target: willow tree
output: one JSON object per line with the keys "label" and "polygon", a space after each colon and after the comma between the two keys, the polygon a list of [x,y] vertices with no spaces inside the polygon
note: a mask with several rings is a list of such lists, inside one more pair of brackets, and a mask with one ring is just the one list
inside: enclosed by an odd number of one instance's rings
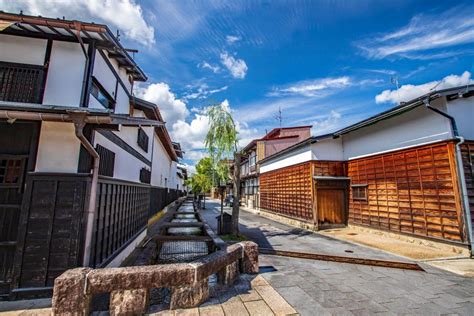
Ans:
{"label": "willow tree", "polygon": [[[234,200],[232,211],[232,231],[235,235],[239,233],[238,225],[239,221],[240,181],[240,164],[241,156],[237,149],[238,134],[234,120],[228,108],[224,102],[220,104],[213,105],[208,108],[207,113],[209,121],[209,130],[206,136],[205,145],[208,151],[213,164],[213,169],[217,171],[220,180],[228,175],[228,165],[224,162],[234,156],[233,192]],[[222,196],[221,194],[221,211],[222,209]]]}

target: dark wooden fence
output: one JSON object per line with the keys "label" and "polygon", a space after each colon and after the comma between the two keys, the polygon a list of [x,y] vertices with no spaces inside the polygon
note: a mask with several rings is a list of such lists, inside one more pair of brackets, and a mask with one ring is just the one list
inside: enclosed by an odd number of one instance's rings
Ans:
{"label": "dark wooden fence", "polygon": [[[14,259],[12,278],[13,297],[23,297],[32,294],[47,293],[51,291],[55,278],[68,269],[81,266],[83,257],[86,221],[86,211],[91,177],[87,174],[29,173],[26,178],[26,186],[18,228],[18,244]],[[155,192],[151,195],[152,189],[150,185],[124,181],[100,176],[99,181],[91,251],[91,267],[104,267],[146,228],[148,218],[150,214],[151,196],[156,200]],[[177,199],[180,194],[178,190],[161,189],[158,198],[159,203],[166,205]]]}
{"label": "dark wooden fence", "polygon": [[179,190],[173,189],[169,189],[158,187],[151,187],[150,204],[149,213],[149,217],[151,217],[158,212],[164,209],[164,207],[176,200],[181,196],[183,196],[184,192]]}
{"label": "dark wooden fence", "polygon": [[117,180],[109,178],[101,177],[99,181],[97,203],[97,209],[94,226],[91,259],[91,266],[96,267],[101,267],[106,265],[119,252],[142,231],[146,226],[149,213],[150,199],[150,186],[141,184]]}
{"label": "dark wooden fence", "polygon": [[19,294],[30,292],[47,291],[51,289],[55,278],[66,270],[80,265],[82,253],[85,198],[89,179],[89,175],[79,174],[64,174],[30,173],[26,179],[26,190],[21,212],[18,230],[18,244],[15,259],[13,288],[17,288],[13,292]]}

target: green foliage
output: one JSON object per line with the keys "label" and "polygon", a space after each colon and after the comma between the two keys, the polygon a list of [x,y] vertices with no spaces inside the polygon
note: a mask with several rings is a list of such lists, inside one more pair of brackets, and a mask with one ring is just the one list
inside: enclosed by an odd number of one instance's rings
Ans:
{"label": "green foliage", "polygon": [[208,108],[207,114],[209,118],[209,131],[206,136],[205,145],[208,150],[214,166],[217,170],[217,164],[223,160],[232,157],[233,152],[237,150],[237,130],[233,119],[227,107],[223,104],[216,104],[218,105],[213,105]]}

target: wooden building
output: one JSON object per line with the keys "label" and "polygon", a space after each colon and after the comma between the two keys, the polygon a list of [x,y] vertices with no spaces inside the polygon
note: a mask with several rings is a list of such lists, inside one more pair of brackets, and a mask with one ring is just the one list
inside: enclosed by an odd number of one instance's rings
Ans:
{"label": "wooden building", "polygon": [[367,226],[373,228],[466,245],[472,245],[472,222],[474,207],[473,163],[474,159],[474,128],[471,121],[474,116],[474,86],[464,86],[445,90],[434,91],[334,133],[311,138],[260,161],[260,204],[261,210],[289,218],[316,229],[350,224]]}
{"label": "wooden building", "polygon": [[261,138],[253,140],[242,150],[243,154],[241,162],[241,202],[249,208],[254,209],[259,208],[259,161],[283,150],[311,136],[311,126],[296,126],[292,127],[275,128]]}
{"label": "wooden building", "polygon": [[78,266],[102,267],[119,265],[122,261],[146,235],[147,219],[182,194],[176,168],[181,152],[171,141],[157,106],[132,96],[134,82],[147,80],[146,76],[106,25],[5,13],[1,12],[0,48],[0,189],[0,298],[18,298],[49,294],[56,277],[66,270]]}

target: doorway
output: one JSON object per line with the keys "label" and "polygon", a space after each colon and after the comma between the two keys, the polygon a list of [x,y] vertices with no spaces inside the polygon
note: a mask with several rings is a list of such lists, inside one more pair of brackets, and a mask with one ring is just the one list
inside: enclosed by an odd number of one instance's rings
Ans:
{"label": "doorway", "polygon": [[13,277],[13,265],[17,243],[19,223],[24,190],[25,179],[27,171],[33,171],[36,155],[36,149],[39,132],[39,124],[31,122],[15,122],[11,124],[4,121],[0,121],[0,265],[0,297],[4,297],[9,295],[11,282]]}
{"label": "doorway", "polygon": [[348,183],[347,179],[335,178],[328,179],[328,177],[318,178],[315,179],[315,206],[316,212],[315,216],[317,220],[318,229],[341,227],[345,226],[347,223],[348,187]]}

